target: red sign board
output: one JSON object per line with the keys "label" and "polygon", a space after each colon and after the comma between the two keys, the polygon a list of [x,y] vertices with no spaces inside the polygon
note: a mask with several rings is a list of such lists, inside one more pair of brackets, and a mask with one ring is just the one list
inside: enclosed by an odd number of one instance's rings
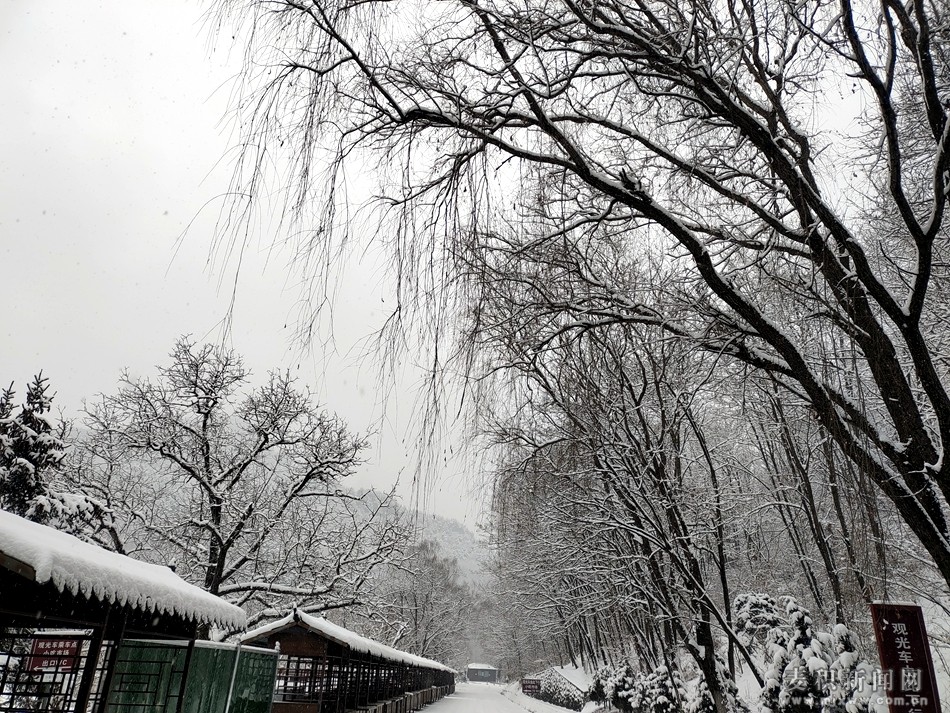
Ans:
{"label": "red sign board", "polygon": [[872,619],[882,666],[882,695],[888,704],[890,713],[941,713],[930,649],[922,612],[919,605],[877,602],[871,604]]}
{"label": "red sign board", "polygon": [[80,649],[80,641],[76,639],[65,639],[38,637],[33,639],[30,655],[28,659],[27,669],[31,671],[51,671],[68,673],[74,671],[77,667]]}
{"label": "red sign board", "polygon": [[521,685],[522,693],[531,696],[535,696],[541,693],[541,683],[540,679],[531,679],[525,678],[521,680]]}

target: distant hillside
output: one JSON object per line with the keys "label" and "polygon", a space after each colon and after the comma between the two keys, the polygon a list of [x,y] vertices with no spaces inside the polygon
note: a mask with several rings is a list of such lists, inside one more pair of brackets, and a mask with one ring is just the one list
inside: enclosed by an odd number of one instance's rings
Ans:
{"label": "distant hillside", "polygon": [[458,521],[429,513],[419,513],[418,518],[419,537],[435,541],[440,547],[442,556],[456,559],[462,574],[469,583],[475,585],[481,584],[485,577],[483,570],[489,559],[489,553],[486,544],[477,541],[475,532]]}

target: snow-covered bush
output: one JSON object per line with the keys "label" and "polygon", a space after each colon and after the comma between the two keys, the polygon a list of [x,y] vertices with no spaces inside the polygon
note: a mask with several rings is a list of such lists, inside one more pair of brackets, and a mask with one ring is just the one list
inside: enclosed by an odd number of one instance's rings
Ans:
{"label": "snow-covered bush", "polygon": [[766,647],[769,665],[766,672],[762,698],[764,713],[867,713],[870,691],[862,682],[871,680],[871,666],[859,658],[851,633],[846,626],[838,623],[830,633],[815,631],[810,613],[792,597],[784,597],[787,622],[784,626],[773,627],[768,634]]}
{"label": "snow-covered bush", "polygon": [[841,623],[833,628],[835,659],[830,668],[832,684],[825,699],[822,713],[868,713],[872,694],[871,682],[876,678],[874,668],[868,661],[862,661],[857,651],[852,633]]}
{"label": "snow-covered bush", "polygon": [[704,677],[701,674],[694,693],[688,700],[685,709],[685,713],[716,713],[716,708],[714,700]]}
{"label": "snow-covered bush", "polygon": [[605,691],[607,700],[611,705],[624,713],[632,713],[634,709],[632,699],[636,695],[640,677],[629,664],[622,668],[614,669],[605,681]]}
{"label": "snow-covered bush", "polygon": [[548,669],[539,676],[541,688],[536,698],[548,703],[580,712],[585,702],[585,694],[554,669]]}
{"label": "snow-covered bush", "polygon": [[787,626],[775,626],[769,632],[766,642],[766,649],[769,660],[762,697],[765,710],[770,713],[803,713],[820,710],[824,692],[819,672],[827,672],[829,666],[821,639],[813,632],[811,614],[792,597],[785,597]]}
{"label": "snow-covered bush", "polygon": [[[720,683],[720,687],[726,698],[726,709],[732,713],[748,713],[750,707],[738,696],[738,689],[732,676],[723,660],[717,656],[716,660]],[[714,699],[704,676],[701,672],[694,691],[688,698],[684,708],[686,713],[717,713]]]}
{"label": "snow-covered bush", "polygon": [[686,697],[685,690],[679,675],[675,669],[670,670],[667,666],[661,665],[652,672],[641,677],[639,683],[631,700],[633,710],[642,713],[683,713]]}
{"label": "snow-covered bush", "polygon": [[594,674],[592,683],[587,695],[591,701],[601,704],[608,704],[624,713],[632,713],[630,698],[634,693],[638,680],[638,676],[629,664],[622,667],[616,667],[606,666],[600,669]]}
{"label": "snow-covered bush", "polygon": [[733,606],[735,614],[735,628],[739,635],[747,646],[752,647],[756,644],[764,643],[769,631],[780,624],[777,602],[768,594],[756,592],[750,592],[737,595]]}
{"label": "snow-covered bush", "polygon": [[607,702],[608,698],[606,691],[605,683],[610,674],[611,669],[608,666],[600,669],[594,674],[591,685],[588,691],[587,696],[589,700],[595,703],[602,704]]}
{"label": "snow-covered bush", "polygon": [[587,697],[598,703],[607,703],[623,713],[684,713],[686,697],[685,688],[676,669],[671,672],[666,666],[660,666],[648,674],[638,673],[628,664],[619,668],[604,667],[596,673]]}

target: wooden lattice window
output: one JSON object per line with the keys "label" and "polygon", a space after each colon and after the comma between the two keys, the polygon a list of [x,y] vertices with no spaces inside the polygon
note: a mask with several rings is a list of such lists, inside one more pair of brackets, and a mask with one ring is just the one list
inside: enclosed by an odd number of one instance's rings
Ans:
{"label": "wooden lattice window", "polygon": [[290,701],[302,701],[314,702],[319,701],[326,688],[326,658],[319,658],[281,655],[278,660],[278,668],[275,686],[275,700]]}

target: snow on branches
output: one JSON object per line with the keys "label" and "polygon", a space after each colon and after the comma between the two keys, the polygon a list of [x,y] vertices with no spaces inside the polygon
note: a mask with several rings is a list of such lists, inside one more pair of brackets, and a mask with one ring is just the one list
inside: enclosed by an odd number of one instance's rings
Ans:
{"label": "snow on branches", "polygon": [[0,507],[21,516],[43,522],[46,510],[43,502],[36,499],[46,497],[47,487],[44,476],[59,465],[65,454],[65,445],[50,416],[52,397],[48,392],[48,380],[39,373],[28,386],[25,401],[18,411],[14,413],[15,392],[12,385],[0,394]]}
{"label": "snow on branches", "polygon": [[372,569],[393,559],[403,538],[402,524],[391,508],[388,495],[347,492],[342,482],[359,467],[366,438],[350,431],[344,421],[316,405],[308,392],[286,373],[271,372],[261,386],[252,386],[248,369],[234,351],[181,338],[155,378],[123,375],[116,393],[103,395],[86,409],[88,432],[78,446],[72,477],[84,490],[106,499],[119,521],[114,531],[115,549],[175,567],[182,578],[248,609],[250,624],[281,615],[291,608],[317,612],[358,603]]}
{"label": "snow on branches", "polygon": [[768,713],[868,713],[874,674],[871,666],[858,655],[852,633],[844,624],[836,624],[830,632],[815,631],[810,613],[794,597],[784,597],[785,623],[771,627],[766,640],[768,663],[762,695],[763,712]]}
{"label": "snow on branches", "polygon": [[12,384],[0,394],[0,508],[34,521],[76,534],[83,534],[91,528],[95,530],[109,520],[107,509],[97,500],[80,493],[73,493],[62,490],[56,480],[67,451],[66,439],[68,428],[66,423],[54,420],[51,414],[53,397],[49,392],[48,380],[39,373],[28,386],[24,401],[19,409],[15,409],[15,392]]}

